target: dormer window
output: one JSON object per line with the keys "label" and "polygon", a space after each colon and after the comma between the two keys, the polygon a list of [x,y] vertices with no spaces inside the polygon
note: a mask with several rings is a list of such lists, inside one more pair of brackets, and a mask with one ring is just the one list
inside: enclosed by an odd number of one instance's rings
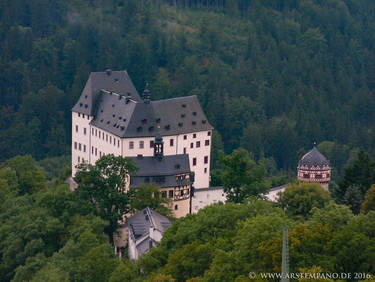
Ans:
{"label": "dormer window", "polygon": [[151,133],[154,129],[154,127],[152,125],[150,128],[149,126],[149,130]]}
{"label": "dormer window", "polygon": [[192,112],[193,116],[196,116],[198,114],[196,112]]}
{"label": "dormer window", "polygon": [[182,104],[182,107],[185,108],[186,108],[186,104]]}
{"label": "dormer window", "polygon": [[192,125],[196,125],[196,121],[192,121]]}
{"label": "dormer window", "polygon": [[156,120],[156,123],[160,123],[161,121],[160,117],[159,119],[158,117]]}
{"label": "dormer window", "polygon": [[183,125],[183,123],[181,122],[177,124],[179,125],[177,126],[182,127]]}
{"label": "dormer window", "polygon": [[142,124],[146,124],[147,123],[147,119],[143,119],[142,122]]}
{"label": "dormer window", "polygon": [[170,125],[166,125],[165,128],[167,130],[171,129],[170,128]]}
{"label": "dormer window", "polygon": [[185,114],[181,114],[181,118],[184,118],[185,116]]}
{"label": "dormer window", "polygon": [[138,127],[137,128],[137,132],[142,132],[143,128],[140,126]]}

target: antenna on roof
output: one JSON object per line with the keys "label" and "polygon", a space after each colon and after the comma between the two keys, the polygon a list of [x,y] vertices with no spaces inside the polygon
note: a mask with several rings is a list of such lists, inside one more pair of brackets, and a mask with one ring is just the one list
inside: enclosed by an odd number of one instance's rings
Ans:
{"label": "antenna on roof", "polygon": [[146,84],[143,94],[143,99],[145,104],[149,104],[150,102],[150,95],[151,95],[149,90],[148,89],[148,85],[149,85],[147,81]]}

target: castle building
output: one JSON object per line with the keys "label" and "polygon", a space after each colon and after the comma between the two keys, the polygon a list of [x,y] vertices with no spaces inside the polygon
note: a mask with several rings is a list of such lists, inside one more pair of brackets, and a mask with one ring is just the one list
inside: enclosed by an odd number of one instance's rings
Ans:
{"label": "castle building", "polygon": [[[141,98],[126,71],[114,71],[108,70],[104,72],[95,72],[91,73],[79,99],[72,110],[72,177],[76,172],[76,165],[83,162],[94,164],[101,156],[109,154],[126,157],[134,157],[135,162],[140,166],[154,164],[154,168],[147,171],[154,171],[149,175],[132,175],[138,179],[129,180],[134,187],[140,183],[142,176],[146,182],[147,177],[156,178],[155,172],[166,163],[178,164],[183,168],[188,160],[190,169],[182,173],[190,176],[194,173],[194,187],[197,189],[209,187],[210,173],[210,160],[212,127],[206,117],[196,96],[191,96],[152,101],[150,92],[146,89]],[[155,138],[159,133],[163,143],[162,161],[157,161],[145,157],[158,158],[155,154]],[[187,155],[183,157],[171,158],[167,156],[180,156]],[[180,176],[176,171],[169,175]],[[139,173],[143,173],[144,169],[140,167]],[[140,156],[145,158],[141,162]]]}
{"label": "castle building", "polygon": [[298,164],[297,170],[298,172],[298,178],[300,181],[320,183],[324,189],[328,190],[329,183],[331,178],[331,168],[329,162],[324,155],[319,152],[315,146],[314,146],[312,150],[305,154],[301,159]]}
{"label": "castle building", "polygon": [[176,218],[182,217],[189,213],[190,213],[191,197],[194,180],[194,173],[190,171],[189,156],[186,154],[163,156],[163,143],[161,135],[155,138],[154,151],[154,156],[150,157],[144,157],[142,154],[132,158],[139,170],[130,174],[130,189],[135,189],[144,184],[154,184],[160,187],[161,197],[171,199],[171,208]]}

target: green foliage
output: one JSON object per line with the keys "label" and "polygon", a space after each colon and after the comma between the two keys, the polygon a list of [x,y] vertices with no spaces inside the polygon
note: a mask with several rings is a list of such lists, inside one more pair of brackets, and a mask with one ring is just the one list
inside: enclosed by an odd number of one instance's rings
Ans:
{"label": "green foliage", "polygon": [[130,204],[133,190],[126,191],[128,183],[128,173],[135,171],[136,167],[133,161],[129,158],[117,157],[113,155],[106,155],[101,158],[93,165],[82,163],[78,166],[78,170],[75,177],[78,187],[74,192],[77,198],[83,202],[86,206],[90,206],[93,213],[99,216],[104,220],[110,222],[106,229],[110,242],[113,242],[113,233],[118,229],[119,223],[123,216],[130,211]]}
{"label": "green foliage", "polygon": [[224,191],[227,195],[228,200],[237,203],[243,202],[244,199],[250,196],[258,196],[266,191],[266,187],[264,183],[265,169],[263,166],[259,165],[252,159],[250,154],[245,149],[236,149],[231,155],[225,156],[222,154],[219,161],[222,167],[221,176],[221,180],[224,187]]}
{"label": "green foliage", "polygon": [[64,171],[67,166],[71,168],[71,157],[69,156],[62,156],[60,157],[46,158],[42,160],[38,161],[38,163],[44,170],[46,177],[49,180],[53,180],[51,179],[62,177],[63,180],[67,179],[66,178],[64,174]]}
{"label": "green foliage", "polygon": [[351,165],[345,169],[343,180],[340,182],[338,187],[333,192],[335,198],[337,202],[349,205],[354,213],[357,214],[359,213],[367,190],[375,183],[375,163],[373,159],[366,153],[362,149],[358,153],[356,158],[352,165]]}
{"label": "green foliage", "polygon": [[307,217],[312,209],[315,207],[319,208],[323,208],[326,203],[331,199],[329,192],[323,189],[320,184],[316,183],[311,183],[301,182],[287,185],[285,190],[280,197],[279,202],[282,208],[286,210],[289,215],[299,217]]}
{"label": "green foliage", "polygon": [[133,211],[138,211],[143,209],[149,207],[154,210],[161,214],[169,217],[173,217],[172,209],[171,211],[170,207],[170,203],[171,203],[170,199],[161,197],[160,188],[153,184],[145,184],[137,188],[131,201],[130,206]]}
{"label": "green foliage", "polygon": [[368,213],[370,211],[375,211],[375,185],[372,185],[370,189],[366,192],[365,199],[361,207],[361,213],[364,214]]}
{"label": "green foliage", "polygon": [[[13,158],[6,161],[2,166],[3,168],[13,170],[16,175],[16,180],[13,180],[13,182],[17,181],[17,190],[20,195],[28,194],[33,193],[46,188],[45,180],[45,176],[43,170],[39,167],[35,161],[29,154],[25,156],[17,156]],[[6,174],[9,176],[9,173]]]}

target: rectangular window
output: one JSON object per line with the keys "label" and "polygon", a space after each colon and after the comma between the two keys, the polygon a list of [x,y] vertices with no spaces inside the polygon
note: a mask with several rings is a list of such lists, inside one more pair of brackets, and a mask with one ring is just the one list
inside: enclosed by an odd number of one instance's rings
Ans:
{"label": "rectangular window", "polygon": [[142,149],[144,148],[144,141],[139,141],[139,148]]}
{"label": "rectangular window", "polygon": [[180,192],[181,197],[182,196],[184,195],[184,191],[182,189]]}
{"label": "rectangular window", "polygon": [[80,156],[78,156],[78,163],[80,163]]}
{"label": "rectangular window", "polygon": [[205,146],[209,146],[210,142],[210,140],[205,140]]}
{"label": "rectangular window", "polygon": [[129,149],[134,149],[134,143],[135,142],[131,141],[129,143]]}
{"label": "rectangular window", "polygon": [[207,168],[204,168],[204,173],[207,173]]}
{"label": "rectangular window", "polygon": [[85,118],[85,114],[83,114],[82,117]]}
{"label": "rectangular window", "polygon": [[78,125],[77,126],[76,124],[75,129],[78,134]]}
{"label": "rectangular window", "polygon": [[193,158],[193,166],[196,166],[197,160],[196,158]]}
{"label": "rectangular window", "polygon": [[173,191],[174,190],[169,190],[169,198],[173,198],[173,193],[174,195]]}
{"label": "rectangular window", "polygon": [[194,146],[194,144],[192,143],[190,143],[190,148],[193,148]]}
{"label": "rectangular window", "polygon": [[153,148],[154,146],[154,141],[152,139],[150,142],[150,148]]}
{"label": "rectangular window", "polygon": [[110,144],[112,144],[112,137],[110,135]]}
{"label": "rectangular window", "polygon": [[108,134],[106,134],[106,142],[108,142]]}
{"label": "rectangular window", "polygon": [[95,136],[97,136],[97,129],[95,129]]}
{"label": "rectangular window", "polygon": [[102,133],[102,139],[104,140],[105,139],[105,135],[103,131]]}
{"label": "rectangular window", "polygon": [[210,136],[211,136],[211,131],[208,131],[207,135]]}
{"label": "rectangular window", "polygon": [[200,146],[200,141],[196,141],[196,147],[199,148]]}
{"label": "rectangular window", "polygon": [[74,149],[77,149],[77,142],[74,142]]}
{"label": "rectangular window", "polygon": [[80,117],[80,113],[78,113],[78,117]]}
{"label": "rectangular window", "polygon": [[167,196],[167,192],[166,191],[162,191],[161,193],[161,197],[164,198],[168,197]]}
{"label": "rectangular window", "polygon": [[174,139],[170,139],[170,146],[173,147],[174,145]]}
{"label": "rectangular window", "polygon": [[118,139],[118,147],[120,147],[120,141]]}
{"label": "rectangular window", "polygon": [[193,134],[193,138],[196,138],[196,134]]}
{"label": "rectangular window", "polygon": [[94,135],[94,128],[92,128],[92,135]]}
{"label": "rectangular window", "polygon": [[88,121],[89,119],[89,114],[87,117]]}
{"label": "rectangular window", "polygon": [[184,140],[186,140],[187,139],[187,135],[184,135]]}
{"label": "rectangular window", "polygon": [[102,157],[102,152],[100,150],[99,153],[100,157]]}
{"label": "rectangular window", "polygon": [[95,148],[95,156],[97,156],[97,148]]}
{"label": "rectangular window", "polygon": [[101,131],[99,131],[99,133],[98,137],[101,138]]}
{"label": "rectangular window", "polygon": [[84,145],[83,148],[84,150],[82,151],[86,152],[86,145]]}
{"label": "rectangular window", "polygon": [[81,143],[79,143],[79,151],[81,151]]}
{"label": "rectangular window", "polygon": [[83,128],[84,135],[86,135],[86,128]]}
{"label": "rectangular window", "polygon": [[92,145],[92,149],[91,153],[94,154],[94,147]]}
{"label": "rectangular window", "polygon": [[183,148],[183,154],[186,154],[186,148]]}
{"label": "rectangular window", "polygon": [[204,164],[207,164],[208,162],[208,156],[205,156],[204,159]]}

